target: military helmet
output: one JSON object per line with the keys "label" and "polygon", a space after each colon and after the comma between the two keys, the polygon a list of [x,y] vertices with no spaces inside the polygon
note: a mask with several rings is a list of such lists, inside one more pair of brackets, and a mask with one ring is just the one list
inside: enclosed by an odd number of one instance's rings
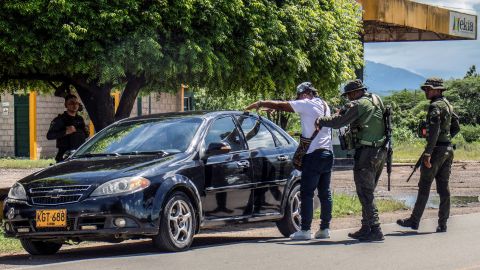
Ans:
{"label": "military helmet", "polygon": [[360,90],[367,90],[367,88],[360,79],[355,79],[357,80],[350,81],[345,85],[343,94],[341,95],[344,96],[348,93]]}
{"label": "military helmet", "polygon": [[435,89],[442,90],[442,91],[446,90],[443,83],[443,79],[434,77],[430,78],[428,78],[425,83],[421,86],[421,89],[424,91],[428,89]]}

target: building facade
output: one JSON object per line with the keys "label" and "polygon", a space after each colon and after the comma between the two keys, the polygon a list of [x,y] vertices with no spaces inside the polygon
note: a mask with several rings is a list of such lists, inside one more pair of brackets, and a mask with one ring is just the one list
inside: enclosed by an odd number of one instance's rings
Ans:
{"label": "building facade", "polygon": [[[40,94],[35,92],[31,92],[27,94],[1,94],[0,99],[2,112],[0,116],[0,157],[13,157],[34,159],[55,157],[57,150],[55,144],[56,140],[47,140],[46,135],[52,120],[57,116],[65,111],[64,102],[63,98],[47,94]],[[154,114],[168,112],[177,112],[192,109],[185,101],[189,101],[188,93],[185,99],[184,88],[181,88],[176,94],[166,93],[154,93],[144,96],[138,97],[136,103],[132,109],[131,117],[142,115]],[[87,112],[84,111],[79,113],[84,117],[86,124],[90,126],[91,135],[93,135],[93,126],[90,122]],[[115,108],[119,105],[120,93],[113,93]]]}

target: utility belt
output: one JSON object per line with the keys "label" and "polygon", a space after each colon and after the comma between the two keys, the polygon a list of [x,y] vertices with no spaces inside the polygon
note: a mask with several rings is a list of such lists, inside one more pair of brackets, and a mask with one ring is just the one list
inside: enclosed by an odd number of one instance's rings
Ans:
{"label": "utility belt", "polygon": [[386,140],[385,138],[377,141],[372,141],[374,142],[363,140],[359,140],[357,137],[358,129],[354,128],[355,129],[347,128],[344,133],[340,132],[339,137],[340,145],[342,150],[351,150],[362,147],[380,147],[384,145]]}
{"label": "utility belt", "polygon": [[384,145],[385,141],[385,139],[382,139],[382,140],[371,142],[363,140],[359,140],[359,144],[362,146],[376,147],[380,147]]}

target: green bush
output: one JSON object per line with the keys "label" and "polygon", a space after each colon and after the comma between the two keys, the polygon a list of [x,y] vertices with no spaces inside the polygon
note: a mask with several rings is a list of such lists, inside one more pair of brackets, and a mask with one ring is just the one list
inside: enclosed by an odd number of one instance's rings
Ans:
{"label": "green bush", "polygon": [[466,142],[471,143],[471,142],[480,141],[480,125],[461,125],[461,133]]}

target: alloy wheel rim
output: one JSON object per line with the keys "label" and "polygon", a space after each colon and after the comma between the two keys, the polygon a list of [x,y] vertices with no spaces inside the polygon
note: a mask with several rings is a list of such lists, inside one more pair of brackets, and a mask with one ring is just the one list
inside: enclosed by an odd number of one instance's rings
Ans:
{"label": "alloy wheel rim", "polygon": [[169,210],[169,223],[169,233],[171,238],[177,247],[181,248],[187,246],[193,232],[193,225],[192,212],[189,206],[185,201],[181,200],[176,200],[171,206]]}
{"label": "alloy wheel rim", "polygon": [[300,230],[301,222],[301,208],[300,191],[297,191],[292,197],[290,206],[291,208],[291,216],[292,222],[295,227],[296,231]]}

